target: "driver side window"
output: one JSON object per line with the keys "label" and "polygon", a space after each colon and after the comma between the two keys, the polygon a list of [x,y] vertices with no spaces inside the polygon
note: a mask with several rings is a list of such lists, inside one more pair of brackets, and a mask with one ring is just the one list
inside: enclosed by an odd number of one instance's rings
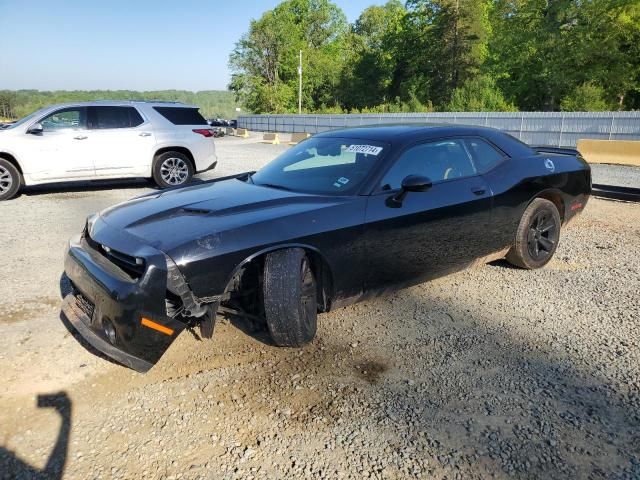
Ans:
{"label": "driver side window", "polygon": [[39,122],[43,126],[43,131],[47,132],[65,130],[69,129],[74,130],[82,129],[86,128],[86,110],[83,106],[82,108],[68,108],[56,111],[44,118]]}
{"label": "driver side window", "polygon": [[382,190],[392,190],[399,189],[404,178],[409,175],[419,175],[427,177],[434,183],[447,180],[472,176],[477,173],[465,148],[462,141],[457,139],[453,140],[448,139],[414,146],[404,152],[385,175],[381,183]]}

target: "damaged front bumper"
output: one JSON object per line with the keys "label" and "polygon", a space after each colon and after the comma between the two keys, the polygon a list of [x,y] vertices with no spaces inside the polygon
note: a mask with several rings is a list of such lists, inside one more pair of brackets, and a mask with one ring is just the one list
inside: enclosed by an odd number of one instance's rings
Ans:
{"label": "damaged front bumper", "polygon": [[[64,299],[62,310],[65,316],[82,337],[95,348],[107,356],[124,365],[140,372],[146,372],[156,363],[177,337],[187,326],[180,316],[172,317],[167,314],[167,259],[163,253],[139,242],[138,238],[109,229],[99,217],[83,234],[71,240],[65,260],[65,272],[71,282],[73,289]],[[91,237],[87,232],[91,229]]]}

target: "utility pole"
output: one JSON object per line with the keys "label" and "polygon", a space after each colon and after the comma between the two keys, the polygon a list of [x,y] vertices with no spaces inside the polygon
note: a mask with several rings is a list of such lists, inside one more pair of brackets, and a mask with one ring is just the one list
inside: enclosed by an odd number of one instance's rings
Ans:
{"label": "utility pole", "polygon": [[302,50],[300,50],[299,53],[299,64],[298,68],[299,80],[299,97],[298,106],[299,114],[303,113],[302,112]]}

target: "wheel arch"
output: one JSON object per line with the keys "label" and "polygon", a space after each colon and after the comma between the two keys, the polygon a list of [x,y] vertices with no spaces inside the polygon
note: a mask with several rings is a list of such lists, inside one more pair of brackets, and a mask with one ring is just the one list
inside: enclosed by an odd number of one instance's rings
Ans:
{"label": "wheel arch", "polygon": [[195,159],[191,151],[187,148],[183,146],[164,146],[157,149],[153,156],[152,171],[159,156],[165,153],[174,151],[184,154],[188,158],[195,174],[196,166]]}
{"label": "wheel arch", "polygon": [[541,198],[552,202],[556,207],[560,216],[561,222],[564,223],[565,219],[565,201],[561,191],[554,189],[548,189],[542,191],[532,198],[530,200],[527,205],[527,206],[536,199]]}
{"label": "wheel arch", "polygon": [[10,153],[4,151],[0,151],[0,158],[1,158],[11,163],[18,170],[21,175],[25,175],[24,174],[22,167],[15,156]]}
{"label": "wheel arch", "polygon": [[264,259],[267,254],[280,250],[292,248],[299,248],[303,249],[310,260],[312,270],[315,276],[318,290],[318,305],[321,311],[325,312],[330,310],[333,297],[333,291],[334,281],[331,267],[325,256],[315,247],[307,244],[295,243],[275,245],[258,251],[249,256],[237,265],[227,278],[225,285],[224,293],[228,292],[234,284],[234,279],[242,269],[253,263],[259,263],[261,275],[263,273]]}

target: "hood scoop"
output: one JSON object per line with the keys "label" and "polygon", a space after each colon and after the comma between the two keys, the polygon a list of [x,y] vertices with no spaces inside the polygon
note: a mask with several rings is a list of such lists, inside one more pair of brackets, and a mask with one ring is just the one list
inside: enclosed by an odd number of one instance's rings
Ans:
{"label": "hood scoop", "polygon": [[188,207],[179,207],[155,213],[141,218],[127,225],[128,228],[132,228],[163,220],[185,216],[207,216],[213,213],[211,210],[207,209],[187,206]]}
{"label": "hood scoop", "polygon": [[334,203],[335,199],[324,197],[301,194],[289,194],[280,197],[244,203],[239,203],[215,208],[216,203],[221,203],[214,199],[193,204],[184,208],[185,212],[208,212],[205,214],[217,217],[221,217],[249,212],[259,210],[266,210],[283,206],[298,205],[314,203]]}
{"label": "hood scoop", "polygon": [[185,208],[177,209],[184,214],[191,215],[209,215],[213,213],[214,213],[214,211],[209,209],[192,207],[183,207]]}
{"label": "hood scoop", "polygon": [[220,208],[215,208],[215,204],[226,203],[229,202],[221,202],[220,199],[213,199],[195,203],[188,205],[176,207],[145,216],[127,225],[128,229],[146,225],[160,221],[187,216],[214,217],[223,217],[245,213],[260,210],[265,210],[282,206],[299,205],[313,203],[332,203],[336,201],[330,198],[303,196],[288,196],[283,198],[276,198],[248,203],[231,205]]}

